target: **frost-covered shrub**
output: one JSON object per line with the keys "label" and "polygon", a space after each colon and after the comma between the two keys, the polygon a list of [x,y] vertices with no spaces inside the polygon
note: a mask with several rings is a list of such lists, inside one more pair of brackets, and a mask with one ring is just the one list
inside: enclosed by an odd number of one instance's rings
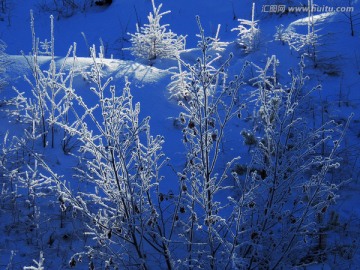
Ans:
{"label": "frost-covered shrub", "polygon": [[260,30],[258,27],[258,21],[255,20],[255,3],[253,3],[252,8],[252,20],[238,19],[239,23],[238,27],[232,29],[232,31],[238,31],[238,37],[237,42],[245,51],[247,53],[251,52],[257,49],[259,45],[260,39]]}
{"label": "frost-covered shrub", "polygon": [[11,208],[15,209],[14,204],[16,204],[16,198],[18,197],[17,190],[17,177],[21,164],[19,159],[16,154],[19,150],[20,147],[9,137],[9,132],[6,132],[3,136],[3,141],[1,142],[0,155],[0,209],[7,208]]}
{"label": "frost-covered shrub", "polygon": [[[275,40],[278,40],[289,45],[290,49],[300,52],[302,55],[306,55],[312,59],[315,65],[317,60],[317,48],[319,44],[319,35],[316,33],[318,32],[315,28],[316,24],[316,20],[314,16],[314,12],[312,8],[308,10],[307,24],[306,22],[307,29],[302,33],[295,27],[300,28],[300,26],[293,23],[291,24],[285,29],[283,25],[277,26],[276,29],[276,33],[274,36]],[[309,6],[313,6],[313,0],[307,0]]]}
{"label": "frost-covered shrub", "polygon": [[[0,208],[2,219],[2,229],[6,231],[7,237],[11,237],[17,244],[26,241],[27,247],[31,247],[31,251],[36,251],[42,248],[44,239],[43,237],[47,232],[48,227],[44,223],[50,222],[56,223],[57,219],[53,214],[47,214],[40,211],[45,202],[50,205],[54,200],[54,193],[56,190],[52,184],[52,179],[41,176],[42,168],[34,156],[39,155],[28,149],[26,139],[14,136],[10,137],[9,132],[7,132],[0,147]],[[11,267],[13,259],[18,266],[24,263],[24,258],[29,255],[26,251],[22,257],[21,264],[16,257],[11,257],[8,267]],[[24,268],[27,269],[45,269],[40,267],[42,264],[39,260],[38,268]],[[8,229],[10,228],[16,228],[16,230]],[[44,231],[44,224],[46,228]],[[10,247],[14,244],[10,244]]]}
{"label": "frost-covered shrub", "polygon": [[209,37],[212,41],[210,45],[211,45],[211,49],[209,49],[216,52],[220,52],[218,53],[225,51],[226,47],[228,44],[228,42],[224,42],[220,41],[220,37],[219,37],[221,25],[219,24],[218,23],[217,31],[215,35],[215,37]]}
{"label": "frost-covered shrub", "polygon": [[[93,65],[89,76],[92,85],[91,90],[97,101],[94,106],[88,106],[80,95],[73,91],[69,94],[69,98],[73,104],[75,119],[72,123],[57,122],[59,126],[77,138],[80,143],[79,156],[82,165],[78,167],[76,175],[81,180],[86,182],[91,187],[86,191],[75,191],[67,189],[63,183],[58,179],[63,207],[70,207],[89,219],[84,223],[87,234],[92,236],[95,241],[95,246],[90,246],[85,253],[94,258],[93,265],[100,261],[109,266],[115,265],[122,268],[139,269],[149,269],[153,258],[156,262],[156,266],[171,269],[172,261],[163,223],[160,207],[159,185],[162,178],[159,171],[164,164],[165,160],[161,151],[164,139],[160,136],[153,137],[150,132],[149,117],[139,120],[140,104],[134,104],[130,90],[130,83],[126,82],[124,89],[118,95],[115,86],[109,86],[113,79],[102,79],[102,61],[96,58],[96,51],[92,48]],[[76,254],[70,262],[73,267],[83,254]]]}
{"label": "frost-covered shrub", "polygon": [[[324,247],[321,238],[323,228],[320,222],[329,210],[330,206],[335,202],[338,185],[329,181],[328,175],[331,169],[336,168],[340,165],[336,154],[345,133],[333,120],[317,127],[309,124],[306,118],[306,99],[315,89],[307,91],[305,85],[307,78],[304,74],[304,63],[302,58],[299,71],[291,73],[291,80],[288,86],[282,85],[277,79],[276,69],[278,62],[274,55],[268,61],[264,69],[258,67],[259,75],[254,81],[254,85],[258,88],[254,92],[252,97],[255,102],[255,108],[258,116],[253,132],[258,138],[252,152],[252,159],[247,168],[257,168],[258,172],[249,169],[245,177],[238,175],[242,196],[251,192],[252,200],[247,207],[248,211],[243,217],[242,225],[244,232],[239,239],[241,246],[240,256],[248,269],[278,269],[303,265],[306,258],[315,253],[322,257]],[[348,123],[342,129],[347,130]],[[315,255],[313,261],[318,260]]]}
{"label": "frost-covered shrub", "polygon": [[276,27],[276,32],[274,36],[274,39],[277,41],[282,41],[280,42],[284,45],[287,41],[288,43],[289,37],[290,39],[289,34],[284,27],[285,26],[281,24],[277,26]]}
{"label": "frost-covered shrub", "polygon": [[[171,77],[171,81],[168,85],[167,88],[170,94],[169,98],[178,101],[184,100],[185,101],[189,101],[193,98],[190,92],[189,87],[189,83],[192,79],[192,74],[187,68],[183,68],[183,64],[178,60],[178,71]],[[208,43],[207,53],[209,57],[214,57],[213,62],[216,62],[221,56],[220,54],[225,51],[228,42],[224,42],[220,41],[219,35],[221,26],[220,23],[217,28],[217,33],[216,31],[215,37],[207,37]]]}
{"label": "frost-covered shrub", "polygon": [[284,44],[285,43],[289,44],[290,49],[293,49],[302,53],[308,52],[309,56],[314,56],[315,49],[318,44],[318,40],[319,38],[315,30],[311,27],[308,28],[308,33],[302,34],[297,32],[294,26],[290,25],[285,29],[283,25],[281,25],[276,27],[276,33],[274,36],[275,40],[280,41]]}
{"label": "frost-covered shrub", "polygon": [[221,162],[225,157],[222,151],[226,131],[230,122],[237,120],[243,107],[238,98],[242,83],[242,72],[230,82],[228,78],[228,69],[231,56],[225,60],[223,64],[219,64],[220,55],[213,58],[208,54],[212,47],[213,39],[204,37],[204,31],[197,17],[200,33],[200,40],[198,44],[201,54],[195,64],[191,65],[180,60],[183,67],[187,73],[186,79],[182,82],[187,98],[180,101],[179,104],[183,110],[178,117],[183,126],[183,142],[186,149],[186,164],[184,170],[178,173],[180,184],[179,204],[177,210],[178,221],[180,229],[176,229],[179,238],[184,244],[181,248],[184,252],[180,254],[179,267],[186,269],[198,268],[205,269],[233,269],[234,259],[238,251],[237,237],[240,232],[236,230],[237,221],[241,222],[236,208],[231,198],[226,198],[229,194],[228,177],[231,177],[231,167],[236,158]]}
{"label": "frost-covered shrub", "polygon": [[[55,42],[54,33],[54,18],[50,15],[51,23],[51,38],[42,42],[36,37],[33,14],[31,10],[32,49],[31,54],[24,56],[31,71],[32,78],[28,78],[25,74],[24,79],[29,83],[31,95],[27,95],[14,87],[16,97],[9,101],[9,105],[15,106],[15,110],[9,112],[19,121],[30,125],[30,131],[26,135],[33,140],[41,137],[43,148],[49,143],[53,149],[55,145],[55,121],[67,121],[67,114],[62,112],[67,111],[69,105],[69,101],[65,93],[71,90],[75,69],[75,46],[70,48],[60,68],[57,68],[55,61],[54,42]],[[39,59],[42,55],[51,57],[49,68],[45,71],[40,65]],[[66,66],[71,53],[73,53],[73,60],[71,71],[66,70]],[[64,134],[64,139],[68,135]]]}
{"label": "frost-covered shrub", "polygon": [[131,50],[133,55],[140,58],[148,60],[153,60],[159,58],[172,58],[178,55],[180,51],[185,48],[185,37],[180,35],[180,36],[177,35],[170,30],[167,29],[169,25],[165,24],[161,25],[160,21],[163,16],[170,13],[170,11],[159,13],[162,6],[161,3],[157,8],[155,5],[154,0],[152,0],[153,13],[150,13],[148,16],[149,23],[144,25],[140,27],[137,24],[137,30],[135,34],[130,34],[131,38],[130,40],[132,44]]}
{"label": "frost-covered shrub", "polygon": [[168,84],[167,88],[170,94],[170,99],[173,99],[177,101],[183,100],[188,101],[191,97],[189,93],[189,87],[188,83],[191,79],[191,74],[187,71],[185,69],[184,71],[180,62],[178,62],[178,72],[174,74],[171,78],[171,82]]}

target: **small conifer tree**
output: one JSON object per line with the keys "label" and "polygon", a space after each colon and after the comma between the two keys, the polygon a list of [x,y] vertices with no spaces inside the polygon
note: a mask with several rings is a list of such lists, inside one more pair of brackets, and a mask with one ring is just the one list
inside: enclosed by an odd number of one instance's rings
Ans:
{"label": "small conifer tree", "polygon": [[171,58],[178,55],[180,51],[184,49],[185,45],[185,36],[179,36],[171,31],[172,30],[167,30],[168,24],[161,25],[160,21],[163,16],[170,13],[170,11],[162,12],[161,14],[160,10],[163,4],[160,4],[157,8],[155,5],[154,0],[152,0],[153,13],[150,13],[148,16],[149,23],[141,27],[137,26],[137,30],[135,34],[131,34],[131,39],[132,46],[130,49],[133,55],[140,58],[149,60],[153,60],[159,58]]}
{"label": "small conifer tree", "polygon": [[252,8],[252,20],[238,19],[239,23],[238,27],[232,29],[232,31],[239,31],[237,41],[240,46],[244,48],[246,53],[253,51],[258,47],[259,43],[259,37],[260,31],[258,27],[258,22],[255,18],[255,3],[253,3]]}

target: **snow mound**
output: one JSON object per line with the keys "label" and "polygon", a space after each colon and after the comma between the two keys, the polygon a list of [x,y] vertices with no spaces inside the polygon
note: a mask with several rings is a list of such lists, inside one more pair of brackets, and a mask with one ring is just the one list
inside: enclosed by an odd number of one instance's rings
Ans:
{"label": "snow mound", "polygon": [[329,13],[324,13],[312,16],[313,17],[307,17],[296,20],[290,23],[289,26],[299,26],[308,25],[309,21],[313,22],[315,24],[324,23],[331,18],[337,14],[333,12],[327,12]]}
{"label": "snow mound", "polygon": [[[129,60],[107,59],[96,59],[103,65],[102,70],[104,77],[112,77],[115,79],[120,79],[126,77],[128,77],[130,81],[137,83],[144,83],[144,84],[157,82],[169,74],[169,71],[156,68],[156,67],[146,65]],[[18,55],[10,56],[12,64],[11,73],[18,76],[30,74],[31,70],[30,68],[31,62],[28,62],[24,56]],[[79,73],[85,74],[91,71],[91,66],[94,62],[92,58],[88,57],[77,57],[74,64],[78,67]],[[69,69],[73,64],[73,57],[65,58],[57,58],[55,59],[57,67],[60,67],[66,60],[66,65]],[[47,56],[41,56],[37,58],[40,65],[45,70],[50,65],[51,57]]]}

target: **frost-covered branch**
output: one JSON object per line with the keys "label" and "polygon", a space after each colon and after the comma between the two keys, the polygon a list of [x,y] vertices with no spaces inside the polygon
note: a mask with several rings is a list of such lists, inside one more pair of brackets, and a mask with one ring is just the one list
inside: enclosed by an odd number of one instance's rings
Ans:
{"label": "frost-covered branch", "polygon": [[[76,119],[73,123],[65,124],[59,121],[57,124],[78,139],[81,143],[79,150],[83,157],[85,168],[79,169],[77,175],[91,184],[93,192],[80,192],[75,196],[71,196],[69,200],[76,210],[86,214],[90,219],[87,228],[89,232],[94,238],[107,252],[101,254],[100,249],[96,254],[104,256],[106,260],[111,260],[119,265],[135,265],[140,269],[148,269],[149,263],[146,257],[149,251],[163,264],[170,270],[173,266],[169,244],[159,218],[160,211],[157,201],[158,187],[161,181],[160,170],[166,160],[161,152],[164,139],[160,136],[153,137],[150,133],[149,117],[139,121],[140,103],[134,105],[130,89],[130,83],[127,81],[121,94],[117,95],[115,86],[109,86],[112,79],[102,81],[100,60],[95,57],[96,53],[92,48],[93,68],[90,77],[94,86],[91,90],[98,101],[95,106],[89,107],[82,98],[76,92],[72,92],[70,98],[73,104],[72,111]],[[111,250],[118,250],[113,254]]]}
{"label": "frost-covered branch", "polygon": [[[69,103],[67,97],[66,92],[71,91],[76,69],[75,70],[76,56],[76,44],[70,47],[66,56],[59,68],[56,68],[54,32],[54,18],[50,15],[51,27],[51,38],[50,42],[46,42],[47,45],[44,52],[39,48],[40,40],[36,38],[33,13],[31,12],[32,50],[30,56],[24,56],[32,72],[32,78],[24,77],[31,88],[32,97],[28,97],[18,90],[14,89],[17,95],[9,104],[16,107],[12,114],[15,114],[17,120],[21,122],[30,124],[32,127],[33,138],[41,136],[43,148],[48,145],[48,136],[50,133],[50,144],[53,149],[55,145],[55,122],[60,120],[66,122],[68,117],[66,113],[69,107]],[[39,58],[42,54],[47,54],[51,57],[48,70],[43,70],[40,65]],[[68,71],[68,60],[71,54],[73,59]],[[63,135],[65,140],[66,134]]]}
{"label": "frost-covered branch", "polygon": [[200,31],[198,47],[200,48],[201,54],[194,65],[190,65],[180,59],[179,61],[187,73],[180,69],[180,76],[172,78],[176,80],[170,86],[170,90],[174,85],[179,84],[185,94],[183,98],[179,103],[183,110],[178,119],[183,126],[183,141],[187,151],[185,169],[179,174],[182,196],[180,203],[181,223],[185,230],[180,234],[187,247],[187,257],[183,259],[182,263],[189,268],[196,266],[212,269],[222,266],[229,265],[233,255],[228,256],[224,254],[235,253],[233,237],[234,219],[222,215],[222,211],[231,211],[227,200],[220,201],[221,196],[230,187],[225,184],[231,173],[231,169],[237,157],[227,162],[223,170],[219,170],[219,160],[222,155],[222,149],[227,127],[230,122],[240,116],[243,106],[239,100],[239,91],[243,83],[243,71],[232,81],[228,80],[228,68],[232,55],[221,64],[217,63],[221,55],[211,58],[209,51],[216,40],[205,37],[199,18],[197,18]]}
{"label": "frost-covered branch", "polygon": [[[277,269],[286,265],[301,265],[301,259],[307,256],[311,245],[317,245],[315,236],[322,229],[318,221],[328,210],[331,204],[335,202],[338,184],[328,182],[328,174],[330,169],[339,167],[339,161],[334,154],[338,147],[338,143],[343,139],[344,130],[337,135],[339,128],[333,120],[316,128],[309,127],[304,114],[308,98],[312,92],[319,89],[319,87],[305,91],[307,78],[304,74],[304,58],[300,63],[298,72],[292,71],[290,85],[286,87],[278,81],[277,71],[278,59],[274,56],[269,58],[264,68],[258,68],[259,75],[254,80],[254,85],[258,88],[253,93],[257,116],[257,120],[253,132],[256,144],[245,178],[245,182],[252,191],[254,200],[244,226],[251,232],[249,237],[241,237],[242,242],[247,243],[242,250],[242,256],[246,261],[247,269],[256,269],[262,267],[270,269]],[[334,146],[330,142],[337,136]]]}

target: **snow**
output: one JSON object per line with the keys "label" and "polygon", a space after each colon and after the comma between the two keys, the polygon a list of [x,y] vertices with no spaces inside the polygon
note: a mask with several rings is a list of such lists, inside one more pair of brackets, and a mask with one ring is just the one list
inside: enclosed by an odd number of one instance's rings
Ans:
{"label": "snow", "polygon": [[323,23],[324,23],[332,17],[336,15],[336,13],[332,12],[328,12],[330,13],[323,13],[318,15],[314,15],[314,16],[310,18],[308,17],[302,18],[294,21],[290,24],[291,26],[300,25],[308,25],[308,22],[312,22],[316,24]]}
{"label": "snow", "polygon": [[[165,136],[163,151],[171,160],[171,165],[164,168],[162,173],[165,177],[161,189],[164,194],[176,193],[178,177],[174,172],[184,169],[186,151],[182,142],[182,127],[177,121],[181,110],[166,88],[178,65],[175,60],[157,59],[150,66],[147,61],[136,59],[125,49],[131,46],[129,33],[136,33],[136,23],[146,23],[147,17],[152,8],[151,1],[137,0],[114,0],[110,7],[94,7],[86,12],[79,12],[68,18],[55,18],[55,50],[57,67],[61,66],[70,45],[76,42],[77,46],[76,66],[85,74],[91,71],[92,60],[89,56],[89,46],[104,44],[106,57],[102,59],[104,78],[112,77],[118,94],[122,91],[126,77],[130,82],[134,103],[141,102],[140,119],[150,116],[151,134]],[[329,242],[349,253],[354,252],[349,258],[329,255],[330,261],[315,263],[300,269],[333,269],[344,261],[349,269],[359,269],[360,225],[359,195],[360,175],[360,119],[359,115],[360,103],[360,25],[355,23],[355,37],[350,36],[350,27],[346,17],[340,13],[315,14],[312,19],[320,37],[318,48],[318,63],[316,67],[308,60],[305,73],[311,78],[310,85],[321,84],[323,90],[311,97],[316,101],[313,113],[318,125],[321,123],[320,113],[326,109],[329,117],[343,123],[351,113],[355,114],[341,149],[342,157],[350,157],[343,162],[347,172],[334,178],[353,179],[339,189],[339,197],[332,211],[339,216],[338,231],[329,237]],[[225,42],[224,55],[232,52],[234,56],[229,76],[237,75],[245,61],[252,61],[263,68],[267,58],[277,54],[279,61],[279,79],[288,80],[288,70],[297,67],[301,54],[274,40],[275,26],[282,24],[288,29],[292,27],[306,35],[308,20],[307,14],[290,14],[280,15],[261,13],[261,3],[256,6],[255,20],[259,20],[260,42],[259,49],[249,54],[243,53],[236,43],[237,35],[230,30],[238,26],[237,19],[251,19],[252,1],[212,0],[197,0],[167,1],[163,0],[163,10],[171,10],[171,14],[163,17],[163,23],[169,23],[171,31],[180,35],[187,35],[186,50],[180,54],[182,59],[194,63],[199,54],[195,15],[199,15],[206,34],[215,37],[220,23],[219,40]],[[44,252],[45,269],[67,269],[71,256],[83,249],[91,237],[83,235],[81,221],[72,221],[61,212],[56,199],[49,191],[48,198],[38,200],[41,210],[49,219],[51,213],[56,213],[56,222],[43,219],[37,229],[26,223],[37,218],[32,217],[26,201],[19,200],[15,208],[10,208],[10,191],[4,191],[0,185],[0,269],[20,269],[26,266],[35,265],[33,260],[39,261],[40,250]],[[43,40],[50,39],[50,25],[49,14],[39,9],[35,1],[9,1],[12,5],[10,15],[3,15],[4,21],[0,22],[0,38],[5,41],[8,47],[6,51],[12,62],[6,73],[9,78],[9,85],[2,93],[2,99],[6,100],[14,96],[13,85],[21,92],[29,92],[30,88],[23,76],[31,76],[31,71],[21,51],[26,55],[31,51],[30,9],[34,9],[36,34]],[[74,170],[78,165],[78,159],[74,156],[65,154],[59,149],[39,149],[54,171],[65,177],[73,189],[93,190],[92,186],[83,187],[81,181],[71,181]],[[225,161],[241,155],[241,163],[249,160],[250,147],[245,146],[240,133],[244,128],[250,128],[246,121],[232,123],[227,132],[222,150],[225,154],[220,161],[225,167]],[[0,143],[8,129],[12,135],[20,135],[25,127],[8,118],[5,110],[1,112]],[[78,75],[74,83],[75,90],[89,105],[94,105],[94,97],[89,94],[89,82]],[[45,71],[50,64],[51,57],[41,55],[38,62]],[[245,95],[253,86],[246,86],[239,95]],[[244,118],[252,116],[251,106],[248,111],[244,111]],[[76,269],[88,269],[86,263],[77,265]],[[329,5],[329,1],[317,1],[319,5],[324,4]],[[251,68],[246,75],[254,75],[255,70]],[[360,7],[359,3],[354,2],[356,11]],[[68,59],[69,68],[73,59]],[[0,174],[0,184],[4,177]]]}
{"label": "snow", "polygon": [[[116,59],[105,59],[101,62],[104,64],[103,70],[106,74],[106,76],[112,77],[115,79],[120,79],[126,77],[131,81],[137,84],[143,84],[154,83],[162,79],[169,74],[169,72],[158,68],[146,65],[133,61],[127,61]],[[79,57],[77,58],[77,62],[84,72],[88,71],[91,65],[92,59]]]}

